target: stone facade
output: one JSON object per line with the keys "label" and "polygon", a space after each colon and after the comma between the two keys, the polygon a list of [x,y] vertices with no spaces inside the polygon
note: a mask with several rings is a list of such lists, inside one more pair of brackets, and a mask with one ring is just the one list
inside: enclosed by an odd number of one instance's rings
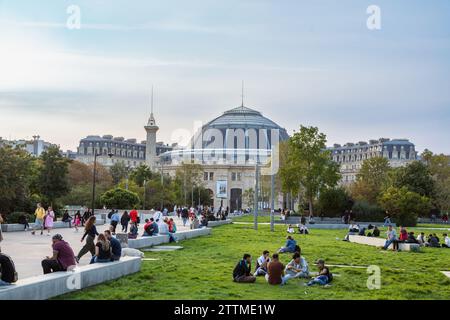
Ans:
{"label": "stone facade", "polygon": [[[139,143],[134,139],[125,139],[122,137],[114,137],[111,135],[106,135],[102,136],[89,136],[81,140],[77,152],[76,160],[88,164],[94,163],[94,157],[95,151],[98,155],[97,162],[105,166],[111,166],[116,163],[120,162],[127,166],[132,168],[146,163],[146,140]],[[168,146],[161,142],[154,143],[156,155],[172,150],[173,146]],[[109,153],[114,156],[109,157]]]}
{"label": "stone facade", "polygon": [[362,141],[355,143],[347,143],[342,146],[337,144],[327,149],[331,151],[331,158],[340,165],[340,171],[342,175],[341,184],[346,185],[350,184],[356,181],[356,177],[361,167],[364,160],[376,157],[382,157],[387,158],[391,167],[398,167],[403,166],[417,159],[417,155],[414,144],[406,139],[392,139],[381,138],[377,140],[370,140],[369,143]]}

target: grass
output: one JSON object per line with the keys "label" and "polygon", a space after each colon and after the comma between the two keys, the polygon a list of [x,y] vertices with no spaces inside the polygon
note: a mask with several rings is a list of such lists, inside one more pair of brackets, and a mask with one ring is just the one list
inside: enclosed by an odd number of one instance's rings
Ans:
{"label": "grass", "polygon": [[[366,269],[332,267],[331,271],[340,276],[335,276],[331,287],[303,287],[303,280],[292,280],[284,287],[268,285],[263,277],[259,277],[255,284],[240,284],[232,282],[231,273],[236,263],[245,252],[251,253],[255,260],[264,249],[275,251],[284,244],[285,227],[277,225],[274,233],[269,232],[269,225],[260,225],[258,231],[253,230],[251,225],[238,225],[234,224],[214,228],[212,235],[180,242],[184,249],[171,252],[145,252],[146,258],[160,258],[156,261],[142,261],[142,272],[59,297],[57,299],[161,299],[165,300],[212,299],[394,299],[450,299],[450,280],[439,271],[450,270],[450,249],[425,248],[419,253],[382,251],[374,247],[340,241],[345,235],[345,230],[313,230],[311,235],[293,235],[302,248],[302,253],[310,264],[310,270],[316,271],[311,262],[322,257],[328,264],[343,265],[378,265],[381,269],[381,290],[368,290],[366,284],[368,276]],[[286,254],[282,256],[282,263],[287,263],[291,256]],[[415,232],[420,232],[418,227]]]}

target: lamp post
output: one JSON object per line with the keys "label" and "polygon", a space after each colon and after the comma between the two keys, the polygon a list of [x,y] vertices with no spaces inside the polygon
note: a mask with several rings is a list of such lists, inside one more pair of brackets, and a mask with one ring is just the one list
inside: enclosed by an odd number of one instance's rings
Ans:
{"label": "lamp post", "polygon": [[163,212],[164,208],[164,187],[163,170],[163,159],[161,159],[161,186],[162,190],[161,197],[161,212]]}
{"label": "lamp post", "polygon": [[259,181],[258,172],[259,166],[258,168],[258,164],[256,161],[255,170],[255,184],[254,203],[254,229],[257,230],[258,228],[258,224],[257,220],[258,216],[258,193]]}
{"label": "lamp post", "polygon": [[145,178],[143,184],[144,189],[143,200],[143,210],[145,210],[146,194],[146,182],[147,182]]}
{"label": "lamp post", "polygon": [[[93,175],[93,179],[92,198],[91,206],[92,210],[92,215],[96,214],[95,213],[95,197],[96,179],[96,175],[97,161],[97,157],[102,154],[98,154],[96,150],[94,152],[94,162]],[[108,153],[109,158],[112,158],[113,154],[112,153]]]}

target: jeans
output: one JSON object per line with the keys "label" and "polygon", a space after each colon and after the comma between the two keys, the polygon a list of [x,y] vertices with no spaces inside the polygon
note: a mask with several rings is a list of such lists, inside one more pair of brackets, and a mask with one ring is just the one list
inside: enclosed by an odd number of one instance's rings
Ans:
{"label": "jeans", "polygon": [[122,232],[125,232],[125,234],[128,230],[128,223],[124,224],[122,224]]}
{"label": "jeans", "polygon": [[328,282],[328,277],[324,275],[320,275],[310,281],[307,285],[310,286],[315,285],[313,284],[326,285]]}
{"label": "jeans", "polygon": [[183,223],[183,226],[187,226],[186,225],[188,221],[188,218],[183,217],[182,219]]}
{"label": "jeans", "polygon": [[254,275],[257,276],[262,276],[267,274],[267,271],[264,269],[260,267],[258,267],[255,272]]}
{"label": "jeans", "polygon": [[99,263],[105,263],[113,261],[110,259],[100,259],[96,256],[93,256],[91,259],[90,264]]}
{"label": "jeans", "polygon": [[54,272],[62,271],[66,271],[60,264],[57,260],[49,259],[43,259],[41,263],[43,269],[43,273],[46,274]]}
{"label": "jeans", "polygon": [[393,250],[398,250],[398,240],[386,240],[385,246],[382,248],[385,250],[387,250],[390,245],[393,244]]}

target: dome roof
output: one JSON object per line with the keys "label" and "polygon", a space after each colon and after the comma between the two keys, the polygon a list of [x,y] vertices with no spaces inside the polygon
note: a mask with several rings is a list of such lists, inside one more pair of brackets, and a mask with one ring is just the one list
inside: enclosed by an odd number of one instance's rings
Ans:
{"label": "dome roof", "polygon": [[249,108],[244,106],[240,106],[226,111],[220,116],[214,119],[203,126],[203,130],[210,128],[223,129],[280,129],[280,137],[284,140],[288,138],[287,134],[285,129],[281,127],[271,120],[265,117],[258,111]]}

